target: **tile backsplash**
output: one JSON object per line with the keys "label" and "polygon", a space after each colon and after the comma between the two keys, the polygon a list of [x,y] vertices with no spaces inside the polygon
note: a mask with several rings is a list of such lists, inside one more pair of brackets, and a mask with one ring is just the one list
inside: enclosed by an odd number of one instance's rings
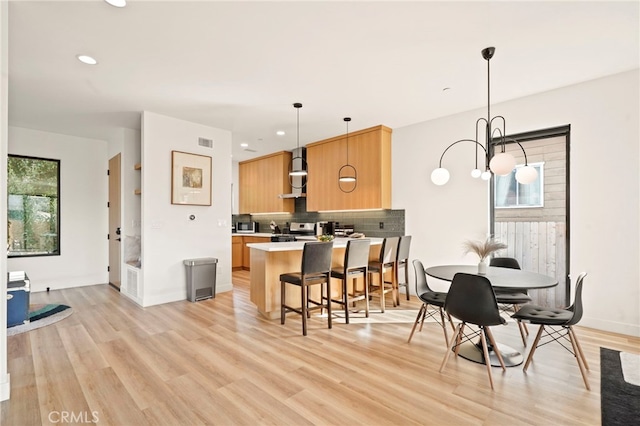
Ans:
{"label": "tile backsplash", "polygon": [[354,225],[354,232],[362,233],[367,236],[380,238],[404,235],[405,229],[405,210],[342,211],[336,212],[311,212],[301,211],[298,205],[300,199],[296,199],[296,213],[288,214],[233,215],[232,222],[245,221],[254,221],[259,223],[260,232],[271,232],[269,225],[272,220],[283,230],[292,222],[323,222],[330,221],[337,222],[341,225]]}

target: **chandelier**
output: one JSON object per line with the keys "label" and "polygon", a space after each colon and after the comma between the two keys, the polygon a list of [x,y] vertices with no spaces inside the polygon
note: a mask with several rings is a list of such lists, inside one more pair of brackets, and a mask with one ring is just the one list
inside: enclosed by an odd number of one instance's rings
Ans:
{"label": "chandelier", "polygon": [[[510,174],[516,166],[516,161],[514,157],[505,151],[506,142],[518,144],[524,155],[525,165],[517,168],[515,179],[522,184],[528,184],[534,182],[537,178],[538,174],[535,168],[528,165],[526,153],[523,147],[517,140],[506,137],[506,123],[503,116],[491,117],[490,108],[490,59],[494,56],[495,47],[487,47],[481,51],[483,57],[487,62],[487,118],[481,117],[476,122],[476,134],[475,139],[462,139],[452,143],[444,150],[440,158],[439,165],[431,174],[431,181],[437,185],[443,185],[447,183],[450,177],[449,171],[441,165],[446,152],[455,145],[462,142],[470,142],[475,144],[475,167],[471,172],[471,177],[486,180],[491,178],[492,174],[504,176]],[[478,168],[478,149],[483,149],[485,159],[484,170]],[[489,156],[497,145],[501,147],[500,152],[495,154],[490,160]],[[484,133],[484,145],[479,142],[479,133]]]}

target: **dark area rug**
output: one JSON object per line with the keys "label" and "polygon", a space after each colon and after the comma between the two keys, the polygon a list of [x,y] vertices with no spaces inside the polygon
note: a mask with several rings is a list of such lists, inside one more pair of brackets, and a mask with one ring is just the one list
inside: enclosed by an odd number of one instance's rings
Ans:
{"label": "dark area rug", "polygon": [[66,305],[56,304],[38,305],[30,305],[29,310],[29,323],[14,326],[7,329],[7,336],[11,336],[49,325],[57,322],[69,316],[73,313],[73,309]]}
{"label": "dark area rug", "polygon": [[601,385],[601,422],[603,426],[626,425],[638,424],[640,417],[640,387],[626,382],[623,375],[619,351],[609,349],[600,347]]}

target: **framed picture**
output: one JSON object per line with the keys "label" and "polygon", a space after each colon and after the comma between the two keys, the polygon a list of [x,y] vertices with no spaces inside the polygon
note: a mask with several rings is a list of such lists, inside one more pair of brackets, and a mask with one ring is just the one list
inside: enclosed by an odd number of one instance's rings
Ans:
{"label": "framed picture", "polygon": [[207,156],[177,151],[172,151],[172,176],[171,199],[171,204],[211,206],[211,188],[212,158]]}

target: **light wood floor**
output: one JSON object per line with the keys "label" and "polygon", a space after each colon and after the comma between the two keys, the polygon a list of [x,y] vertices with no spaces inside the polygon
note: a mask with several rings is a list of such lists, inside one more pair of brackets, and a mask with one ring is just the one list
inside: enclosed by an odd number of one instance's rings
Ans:
{"label": "light wood floor", "polygon": [[[0,403],[2,426],[62,424],[63,416],[78,423],[96,421],[104,425],[245,425],[362,424],[366,425],[469,424],[596,425],[600,423],[599,346],[639,353],[640,340],[583,328],[576,329],[591,369],[589,374],[592,390],[586,391],[574,358],[557,344],[541,347],[526,375],[520,367],[509,368],[503,375],[498,367],[493,369],[496,390],[491,392],[484,366],[453,356],[443,374],[437,372],[445,350],[441,328],[430,323],[407,344],[411,323],[337,324],[329,331],[323,318],[310,320],[308,337],[301,336],[300,317],[291,313],[285,325],[260,318],[248,297],[248,272],[234,273],[235,289],[211,300],[194,303],[183,301],[142,309],[106,285],[32,294],[32,303],[58,302],[73,306],[75,313],[57,324],[8,338],[8,365],[11,376],[11,400]],[[493,327],[497,341],[522,349],[516,325]],[[416,299],[408,303],[403,299],[401,309],[419,309]]]}

